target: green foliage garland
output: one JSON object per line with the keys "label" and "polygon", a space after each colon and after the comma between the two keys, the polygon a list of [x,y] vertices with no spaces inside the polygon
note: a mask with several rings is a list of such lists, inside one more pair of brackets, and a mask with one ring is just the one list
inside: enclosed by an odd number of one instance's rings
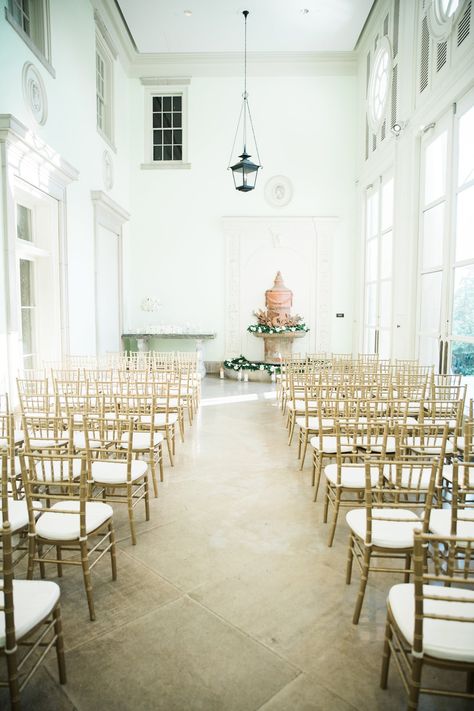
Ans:
{"label": "green foliage garland", "polygon": [[276,334],[276,333],[303,332],[308,332],[310,329],[303,323],[293,326],[289,326],[273,327],[261,324],[253,324],[247,327],[247,331],[253,333]]}
{"label": "green foliage garland", "polygon": [[241,354],[239,357],[231,360],[224,360],[224,368],[237,371],[242,370],[247,370],[255,372],[258,371],[266,371],[271,375],[280,373],[280,366],[260,362],[256,361],[252,362],[248,360]]}

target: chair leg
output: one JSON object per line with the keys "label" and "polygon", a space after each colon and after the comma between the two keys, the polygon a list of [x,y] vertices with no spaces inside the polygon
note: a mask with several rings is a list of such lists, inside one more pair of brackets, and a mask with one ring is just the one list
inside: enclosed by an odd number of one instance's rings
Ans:
{"label": "chair leg", "polygon": [[326,481],[326,487],[324,497],[323,521],[322,522],[327,523],[328,516],[329,496],[330,495],[329,490],[329,484],[327,480]]}
{"label": "chair leg", "polygon": [[133,498],[132,496],[133,492],[132,485],[128,483],[127,488],[127,501],[129,520],[130,527],[131,533],[132,545],[136,545],[136,537],[134,515],[133,502]]}
{"label": "chair leg", "polygon": [[422,670],[423,660],[415,657],[412,661],[411,678],[409,681],[409,698],[407,707],[408,711],[416,711],[418,707],[419,696],[420,692]]}
{"label": "chair leg", "polygon": [[303,452],[301,461],[300,470],[302,470],[304,466],[305,459],[307,450],[309,436],[308,431],[305,431]]}
{"label": "chair leg", "polygon": [[112,579],[114,582],[117,578],[117,574],[116,551],[116,547],[115,532],[112,519],[111,519],[108,525],[108,529],[110,534],[110,555],[111,559]]}
{"label": "chair leg", "polygon": [[156,477],[156,465],[154,457],[154,450],[150,450],[149,455],[149,466],[152,478],[154,494],[154,497],[157,498],[158,496],[158,487]]}
{"label": "chair leg", "polygon": [[28,535],[28,555],[27,576],[27,580],[33,580],[34,562],[34,558],[36,550],[36,541],[34,535]]}
{"label": "chair leg", "polygon": [[83,573],[84,584],[88,603],[90,618],[91,622],[95,620],[95,611],[92,590],[91,576],[89,562],[87,541],[80,541],[81,557],[81,561]]}
{"label": "chair leg", "polygon": [[339,512],[341,496],[341,491],[339,487],[336,491],[336,496],[334,504],[334,516],[328,540],[328,547],[332,547],[334,539],[337,523]]}
{"label": "chair leg", "polygon": [[371,557],[371,548],[365,547],[364,558],[362,565],[360,584],[357,600],[352,621],[354,625],[358,624],[363,603],[367,584]]}
{"label": "chair leg", "polygon": [[38,549],[38,556],[40,559],[39,566],[41,579],[43,579],[46,577],[45,566],[44,562],[42,562],[43,550],[43,546],[39,543],[37,547]]}
{"label": "chair leg", "polygon": [[144,480],[145,488],[145,494],[144,498],[145,506],[145,512],[146,520],[149,521],[150,519],[149,495],[149,481],[147,476],[145,476],[145,482]]}
{"label": "chair leg", "polygon": [[20,691],[18,673],[18,668],[17,653],[16,651],[6,655],[7,663],[8,682],[10,697],[11,711],[20,711]]}
{"label": "chair leg", "polygon": [[295,426],[295,422],[296,418],[294,414],[294,412],[292,412],[290,418],[290,425],[288,443],[289,447],[292,443]]}
{"label": "chair leg", "polygon": [[410,581],[411,565],[411,553],[407,553],[405,557],[406,562],[405,567],[404,583],[409,583]]}
{"label": "chair leg", "polygon": [[351,584],[352,571],[354,551],[354,537],[351,531],[349,539],[348,555],[347,559],[346,572],[346,584]]}
{"label": "chair leg", "polygon": [[[315,451],[314,456],[313,464],[314,468],[314,475],[315,479],[312,484],[315,484],[315,488],[314,501],[318,500],[317,499],[320,482],[322,466],[322,456]],[[325,523],[327,520],[327,512],[326,516]]]}
{"label": "chair leg", "polygon": [[385,632],[385,638],[383,652],[382,665],[380,686],[382,689],[386,689],[388,684],[388,677],[391,654],[390,642],[392,638],[393,634],[392,629],[389,618],[389,613],[387,613],[387,618]]}
{"label": "chair leg", "polygon": [[168,429],[166,429],[166,437],[167,449],[171,467],[174,467],[174,460],[173,455],[174,453],[172,444],[170,439],[170,435]]}
{"label": "chair leg", "polygon": [[[160,443],[158,447],[158,451],[159,459],[158,461],[160,473],[160,481],[162,482],[164,481],[163,460],[163,452],[162,443]],[[158,491],[157,494],[155,495],[158,495]]]}
{"label": "chair leg", "polygon": [[62,629],[61,609],[59,603],[53,612],[55,635],[56,633],[56,648],[58,668],[59,678],[61,684],[65,684],[67,680],[64,650],[64,645]]}
{"label": "chair leg", "polygon": [[62,553],[61,548],[60,546],[56,546],[56,550],[57,564],[57,571],[58,577],[62,577],[63,573],[63,569],[61,561],[62,559]]}

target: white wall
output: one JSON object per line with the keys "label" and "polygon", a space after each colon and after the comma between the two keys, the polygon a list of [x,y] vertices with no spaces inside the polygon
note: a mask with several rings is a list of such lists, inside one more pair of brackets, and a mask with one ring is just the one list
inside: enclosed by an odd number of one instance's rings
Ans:
{"label": "white wall", "polygon": [[[332,348],[337,351],[350,350],[352,329],[353,258],[355,229],[355,128],[353,119],[356,94],[356,77],[351,75],[327,76],[251,77],[249,84],[250,101],[263,169],[254,192],[243,194],[235,191],[231,174],[226,169],[239,112],[242,88],[241,78],[232,77],[192,77],[189,89],[189,159],[192,165],[191,170],[140,170],[143,161],[144,89],[138,82],[133,86],[131,236],[125,242],[125,324],[130,330],[145,325],[150,319],[140,311],[140,303],[144,296],[159,297],[163,304],[155,320],[168,324],[194,323],[219,334],[215,341],[206,344],[206,359],[215,360],[224,358],[225,270],[225,241],[221,218],[225,216],[336,216],[340,218],[339,230],[333,247],[335,259],[332,280],[334,321]],[[292,181],[294,191],[293,200],[284,208],[272,208],[264,199],[264,183],[274,175],[285,175]],[[263,275],[257,286],[264,300],[264,291],[271,286]],[[336,311],[345,312],[345,319],[335,319]],[[298,283],[287,284],[297,293]],[[255,284],[248,285],[254,292]]]}
{"label": "white wall", "polygon": [[[50,0],[52,61],[57,77],[52,77],[5,19],[3,5],[8,3],[4,0],[0,4],[0,113],[11,113],[64,159],[79,171],[79,179],[69,186],[67,194],[67,213],[70,349],[71,353],[95,353],[94,255],[92,190],[105,190],[102,165],[103,152],[107,148],[112,155],[114,171],[114,185],[108,194],[125,209],[130,209],[130,148],[129,96],[131,80],[127,77],[119,58],[114,63],[115,129],[115,154],[96,131],[95,80],[95,35],[94,8],[90,0]],[[31,116],[23,99],[21,78],[23,65],[27,61],[32,62],[42,76],[47,92],[49,112],[46,124],[40,127]],[[0,293],[0,300],[5,300],[5,294]],[[2,330],[7,326],[2,322]]]}

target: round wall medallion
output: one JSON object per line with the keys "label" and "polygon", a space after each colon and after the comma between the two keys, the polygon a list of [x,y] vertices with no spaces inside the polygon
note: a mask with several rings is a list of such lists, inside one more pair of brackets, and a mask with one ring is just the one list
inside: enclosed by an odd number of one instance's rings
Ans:
{"label": "round wall medallion", "polygon": [[287,205],[291,201],[293,192],[291,181],[287,177],[279,175],[281,176],[274,176],[268,180],[265,186],[265,198],[269,204],[275,207],[282,207]]}
{"label": "round wall medallion", "polygon": [[391,85],[392,71],[392,55],[390,43],[387,37],[383,37],[378,44],[374,59],[372,71],[370,77],[368,91],[368,97],[367,114],[369,125],[373,132],[376,133],[382,124],[385,117]]}
{"label": "round wall medallion", "polygon": [[45,125],[48,115],[48,106],[45,86],[42,78],[38,71],[32,63],[28,62],[23,67],[22,77],[23,93],[25,102],[34,119],[41,125]]}
{"label": "round wall medallion", "polygon": [[106,190],[111,190],[113,186],[114,182],[114,178],[112,156],[108,150],[104,150],[102,162],[103,164],[103,179],[104,185]]}

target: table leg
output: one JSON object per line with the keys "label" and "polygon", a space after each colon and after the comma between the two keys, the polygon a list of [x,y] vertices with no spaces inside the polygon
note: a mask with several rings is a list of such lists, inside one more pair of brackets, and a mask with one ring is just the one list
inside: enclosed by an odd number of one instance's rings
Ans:
{"label": "table leg", "polygon": [[203,343],[202,339],[196,339],[195,344],[197,356],[197,365],[198,371],[203,378],[206,374],[206,371],[204,362],[203,353]]}

